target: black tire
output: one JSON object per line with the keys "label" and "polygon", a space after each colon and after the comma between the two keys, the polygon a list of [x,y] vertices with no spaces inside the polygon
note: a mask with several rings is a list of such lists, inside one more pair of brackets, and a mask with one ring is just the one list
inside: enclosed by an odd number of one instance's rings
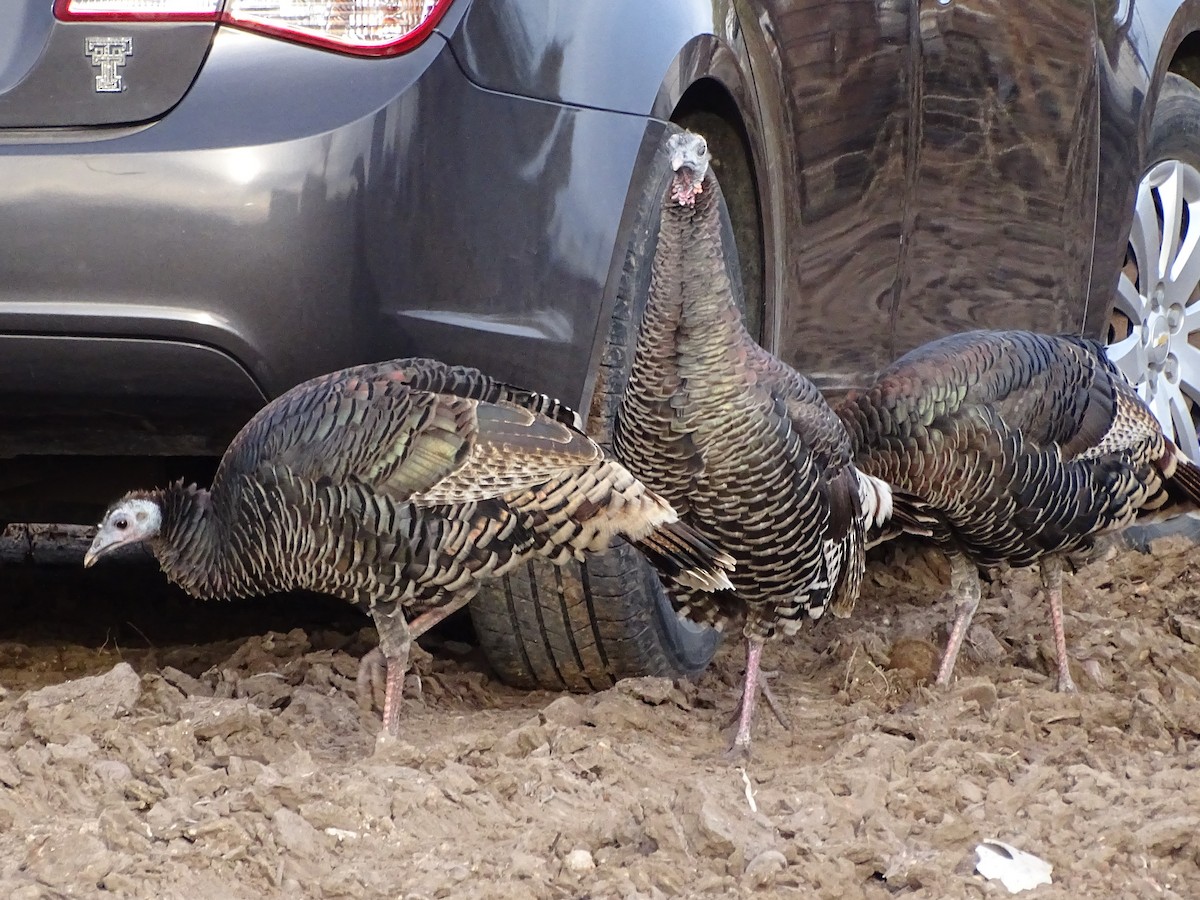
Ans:
{"label": "black tire", "polygon": [[[624,677],[643,675],[691,677],[706,669],[721,639],[718,632],[680,620],[674,613],[654,571],[635,548],[622,543],[606,553],[591,557],[586,564],[559,568],[540,562],[529,564],[501,581],[486,585],[469,607],[479,643],[500,679],[515,687],[583,691],[602,690]],[[661,205],[669,169],[663,147],[667,131],[656,134],[652,128],[646,139],[658,142],[647,183],[641,187],[634,221],[588,419],[588,432],[610,449],[612,425],[629,376],[634,343],[649,286],[651,263],[657,242]],[[722,217],[727,247],[735,246],[727,212]],[[740,272],[734,258],[731,272]]]}
{"label": "black tire", "polygon": [[1178,159],[1200,168],[1200,87],[1178,74],[1171,72],[1166,75],[1159,95],[1147,142],[1145,171],[1159,162],[1169,159]]}

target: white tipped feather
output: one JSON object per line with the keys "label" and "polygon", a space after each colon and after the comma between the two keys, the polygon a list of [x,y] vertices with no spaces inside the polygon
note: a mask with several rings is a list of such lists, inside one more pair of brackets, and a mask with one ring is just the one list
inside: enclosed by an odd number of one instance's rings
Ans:
{"label": "white tipped feather", "polygon": [[888,482],[860,471],[856,470],[859,482],[859,492],[864,526],[868,529],[880,527],[891,518],[893,511],[892,487]]}

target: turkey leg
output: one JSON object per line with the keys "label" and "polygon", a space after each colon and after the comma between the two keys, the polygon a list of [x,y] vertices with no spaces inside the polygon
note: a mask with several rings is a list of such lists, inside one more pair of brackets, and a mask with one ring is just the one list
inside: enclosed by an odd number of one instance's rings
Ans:
{"label": "turkey leg", "polygon": [[[399,716],[405,675],[407,671],[413,637],[401,607],[397,604],[376,603],[371,610],[379,636],[377,652],[382,655],[386,665],[385,692],[383,715],[384,732],[393,736],[397,735],[399,730]],[[364,668],[371,654],[367,655],[361,663],[359,672],[360,688]]]}
{"label": "turkey leg", "polygon": [[[371,610],[380,638],[379,646],[368,652],[361,660],[356,680],[356,691],[360,706],[369,711],[375,687],[382,679],[385,684],[384,725],[389,734],[397,734],[404,679],[407,672],[411,643],[469,602],[471,595],[467,594],[426,612],[409,622],[403,620],[403,612],[393,604],[377,604]],[[396,658],[389,655],[388,645],[398,648]],[[384,606],[391,606],[392,614],[385,611]],[[386,669],[386,676],[381,679],[381,669]],[[392,634],[392,638],[385,638],[385,633]],[[396,628],[397,619],[402,624]]]}
{"label": "turkey leg", "polygon": [[737,731],[728,755],[738,755],[749,756],[750,750],[753,715],[758,695],[762,693],[772,711],[783,726],[790,729],[790,725],[782,713],[770,689],[766,674],[759,670],[764,643],[761,639],[747,638],[747,660],[741,700],[735,713],[738,723]]}
{"label": "turkey leg", "polygon": [[951,570],[951,591],[957,597],[956,615],[937,674],[935,683],[941,687],[949,683],[961,646],[980,601],[981,593],[981,584],[977,567],[963,556],[957,553],[950,556]]}
{"label": "turkey leg", "polygon": [[1077,689],[1070,673],[1063,622],[1062,599],[1062,562],[1056,554],[1042,558],[1040,565],[1042,583],[1049,599],[1051,620],[1054,637],[1058,670],[1057,691],[1067,693],[1074,693]]}

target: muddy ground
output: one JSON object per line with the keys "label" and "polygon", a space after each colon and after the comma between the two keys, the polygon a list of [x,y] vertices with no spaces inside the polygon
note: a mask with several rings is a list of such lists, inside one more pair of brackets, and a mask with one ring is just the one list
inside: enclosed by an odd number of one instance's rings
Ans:
{"label": "muddy ground", "polygon": [[362,897],[706,897],[741,896],[996,898],[1008,893],[972,873],[978,841],[1000,838],[1052,862],[1054,883],[1022,897],[1200,897],[1200,557],[1183,538],[1167,538],[1148,556],[1130,550],[1080,571],[1066,583],[1067,629],[1081,694],[1052,693],[1052,644],[1035,572],[1013,573],[985,599],[951,690],[925,687],[949,613],[937,587],[942,563],[906,546],[873,563],[857,613],[767,650],[792,731],[761,715],[752,758],[743,768],[722,758],[742,650],[728,641],[710,672],[694,684],[642,679],[591,697],[521,692],[498,685],[461,633],[435,635],[421,661],[423,701],[407,700],[402,740],[376,745],[377,720],[362,715],[351,692],[358,658],[375,640],[367,622],[335,602],[283,600],[204,605],[181,598],[149,567],[115,565],[90,571],[12,565],[0,571],[5,606],[0,651],[0,897],[114,896],[157,898]]}

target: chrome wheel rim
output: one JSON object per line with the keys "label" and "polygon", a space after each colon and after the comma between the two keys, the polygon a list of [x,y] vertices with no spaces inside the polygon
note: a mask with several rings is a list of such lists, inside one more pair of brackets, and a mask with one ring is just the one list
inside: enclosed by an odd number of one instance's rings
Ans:
{"label": "chrome wheel rim", "polygon": [[1166,432],[1191,459],[1200,460],[1200,448],[1193,408],[1200,403],[1200,194],[1200,171],[1181,160],[1168,160],[1155,165],[1139,183],[1125,266],[1120,278],[1114,312],[1110,325],[1108,354],[1151,408]]}

